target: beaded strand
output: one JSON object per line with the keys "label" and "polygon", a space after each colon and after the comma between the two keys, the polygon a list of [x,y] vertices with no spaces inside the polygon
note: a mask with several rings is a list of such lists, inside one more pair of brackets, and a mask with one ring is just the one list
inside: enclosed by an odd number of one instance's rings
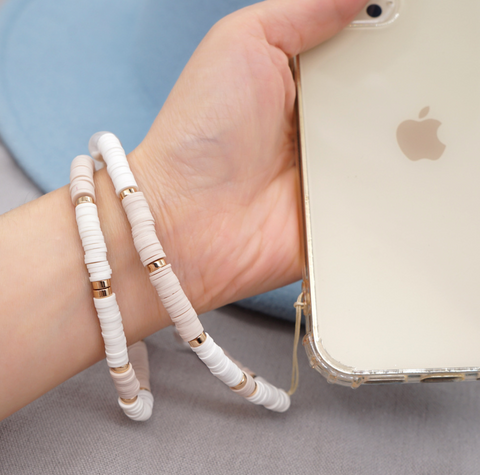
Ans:
{"label": "beaded strand", "polygon": [[124,151],[119,140],[114,134],[107,132],[99,132],[91,137],[89,144],[90,154],[97,160],[104,161],[132,228],[132,235],[136,249],[144,266],[149,270],[151,281],[180,336],[206,365],[211,373],[227,385],[235,392],[255,404],[262,405],[268,409],[278,412],[285,412],[290,407],[290,397],[286,392],[272,385],[262,378],[254,377],[247,372],[242,371],[236,363],[232,361],[204,330],[200,321],[171,267],[165,260],[166,256],[156,234],[154,220],[143,193],[138,190],[138,186],[131,171]]}
{"label": "beaded strand", "polygon": [[117,401],[127,416],[136,421],[145,421],[151,417],[153,405],[153,397],[150,391],[147,348],[143,340],[127,348],[126,338],[124,333],[122,319],[115,295],[112,290],[110,280],[112,273],[107,257],[107,249],[98,216],[97,207],[95,203],[95,191],[93,177],[95,168],[92,158],[88,156],[82,155],[75,158],[71,164],[70,181],[70,193],[72,202],[75,207],[76,219],[80,236],[85,253],[85,261],[93,291],[93,299],[101,327],[101,331],[105,346],[106,360],[119,397]]}

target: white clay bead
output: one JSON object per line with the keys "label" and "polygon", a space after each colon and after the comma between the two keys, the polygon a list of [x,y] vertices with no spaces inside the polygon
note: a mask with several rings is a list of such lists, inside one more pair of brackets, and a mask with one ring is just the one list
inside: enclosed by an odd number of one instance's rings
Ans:
{"label": "white clay bead", "polygon": [[228,358],[232,360],[242,371],[244,373],[248,375],[249,374],[254,374],[254,372],[244,365],[242,363],[231,356],[228,351],[224,350],[224,352]]}
{"label": "white clay bead", "polygon": [[96,262],[89,264],[88,268],[95,272],[96,271],[97,271],[105,266],[109,266],[108,261],[104,262]]}
{"label": "white clay bead", "polygon": [[107,250],[100,224],[98,217],[98,213],[96,205],[92,203],[83,203],[75,207],[76,217],[80,235],[85,252],[84,262],[87,266],[90,276],[90,281],[106,280],[111,278],[112,272],[107,260]]}
{"label": "white clay bead", "polygon": [[134,403],[130,404],[125,404],[119,397],[118,402],[120,406],[128,417],[133,420],[138,421],[145,421],[149,419],[152,413],[153,403],[153,396],[149,391],[145,390],[140,390],[138,394],[137,399]]}
{"label": "white clay bead", "polygon": [[123,366],[128,359],[128,353],[126,348],[126,340],[124,340],[123,343],[118,345],[117,348],[113,348],[113,345],[105,344],[105,352],[107,363],[109,367],[118,367]]}
{"label": "white clay bead", "polygon": [[245,398],[255,404],[262,405],[268,409],[277,412],[285,412],[290,406],[290,396],[284,391],[275,387],[262,378],[256,376],[255,381],[257,388],[256,392],[252,396]]}
{"label": "white clay bead", "polygon": [[[186,342],[196,339],[204,330],[195,311],[192,307],[170,265],[167,265],[150,274],[150,279],[181,338]],[[132,227],[132,235],[136,249],[144,266],[156,260],[166,257],[156,234],[154,220],[142,192],[125,195],[122,201],[128,219]],[[97,161],[102,159],[106,162],[108,172],[114,184],[117,194],[128,188],[137,186],[129,167],[125,153],[118,139],[112,133],[100,132],[91,137],[88,150]],[[207,366],[214,375],[230,387],[235,387],[242,381],[244,374],[237,364],[230,359],[208,334],[205,341],[201,346],[191,348]],[[282,412],[286,411],[290,405],[290,398],[286,393],[260,378],[254,379],[246,373],[247,380],[244,387],[234,391],[256,404],[260,404],[273,411]],[[120,404],[128,416],[136,420],[143,409],[138,397],[137,405]],[[100,257],[99,249],[92,247],[93,256]]]}
{"label": "white clay bead", "polygon": [[85,220],[93,220],[97,222],[98,222],[98,216],[96,210],[97,209],[95,204],[93,203],[82,203],[82,204],[76,207],[76,215],[78,220],[78,217],[90,216],[90,218],[85,218]]}
{"label": "white clay bead", "polygon": [[111,275],[111,271],[110,267],[105,267],[105,268],[98,272],[90,272],[90,282],[94,282],[102,280],[109,279]]}
{"label": "white clay bead", "polygon": [[212,373],[214,375],[228,386],[231,387],[238,385],[241,381],[243,377],[242,371],[225,355],[223,351],[213,340],[207,333],[207,337],[204,343],[198,347],[192,347],[192,349],[197,355],[206,365]]}
{"label": "white clay bead", "polygon": [[[110,269],[108,262],[109,261],[104,261],[100,262],[94,262],[89,264],[88,267],[89,271],[92,272],[100,272],[105,269],[105,268]],[[99,280],[103,280],[101,279],[96,279]]]}
{"label": "white clay bead", "polygon": [[85,259],[84,257],[85,264],[90,264],[94,263],[105,262],[107,261],[105,252],[95,252],[91,251],[85,253]]}
{"label": "white clay bead", "polygon": [[[113,314],[108,314],[104,315],[98,311],[99,320],[101,324],[103,331],[107,332],[115,330],[118,326],[118,322],[121,321],[121,316],[120,312]],[[97,299],[98,302],[103,299]],[[106,299],[112,296],[104,298]]]}
{"label": "white clay bead", "polygon": [[[115,334],[108,335],[109,343],[113,348],[117,345],[126,343],[126,338],[123,331],[122,331],[118,334],[113,335]],[[102,332],[102,336],[106,337],[105,336],[105,332]]]}
{"label": "white clay bead", "polygon": [[88,146],[90,155],[92,156],[94,160],[99,161],[103,161],[103,158],[99,149],[98,145],[98,141],[99,139],[102,135],[110,133],[111,132],[104,131],[100,131],[102,132],[98,132],[91,136]]}
{"label": "white clay bead", "polygon": [[[204,343],[198,347],[191,348],[206,365],[215,376],[230,387],[235,387],[242,381],[243,373],[238,366],[227,357],[223,351],[213,340],[207,333],[207,337]],[[247,380],[246,384],[242,389],[233,391],[255,404],[262,405],[271,410],[277,412],[284,412],[290,407],[290,398],[284,391],[273,386],[262,378],[258,377],[254,379],[248,374],[246,374]],[[250,396],[255,389],[255,384],[258,385],[254,395]]]}
{"label": "white clay bead", "polygon": [[105,347],[105,352],[107,363],[109,367],[118,367],[123,366],[128,359],[128,353],[126,347],[126,339],[125,339],[115,347],[106,342]]}
{"label": "white clay bead", "polygon": [[106,253],[107,252],[106,243],[100,240],[95,237],[89,237],[87,238],[82,239],[82,241],[84,245],[84,249],[86,252],[89,251],[93,251]]}
{"label": "white clay bead", "polygon": [[[116,299],[114,292],[111,296],[99,299],[93,298],[102,331],[102,335],[104,339],[106,357],[108,366],[113,368],[122,366],[128,364],[128,354],[121,315]],[[122,335],[124,338],[117,338]]]}
{"label": "white clay bead", "polygon": [[90,140],[89,145],[90,152],[95,159],[103,159],[106,163],[108,172],[113,182],[117,194],[128,188],[137,187],[137,184],[127,162],[126,155],[120,142],[114,134],[107,132],[103,132],[94,135]]}
{"label": "white clay bead", "polygon": [[128,353],[130,362],[134,369],[141,388],[144,388],[150,390],[150,383],[149,379],[150,377],[148,357],[148,353],[146,345],[144,341],[140,341],[128,347]]}
{"label": "white clay bead", "polygon": [[116,319],[116,321],[105,323],[103,320],[101,321],[102,333],[105,337],[109,339],[108,343],[114,347],[118,343],[117,338],[123,336],[123,329],[121,325],[121,319]]}
{"label": "white clay bead", "polygon": [[102,327],[102,334],[106,340],[106,349],[110,351],[110,353],[114,354],[118,353],[124,349],[122,348],[126,341],[123,330],[123,326],[118,326],[118,327],[106,330]]}
{"label": "white clay bead", "polygon": [[[106,351],[105,350],[106,359],[108,363],[109,367],[117,367],[122,366],[122,364],[125,360],[129,358],[125,356],[128,355],[128,354],[126,349],[117,353],[113,353]],[[126,347],[126,342],[125,345]]]}
{"label": "white clay bead", "polygon": [[[77,200],[82,196],[89,196],[95,200],[95,195],[93,175],[95,168],[92,158],[87,156],[79,156],[72,163],[70,176],[71,180],[70,191],[72,201],[75,207],[77,224],[85,253],[85,259],[91,282],[110,279],[112,273],[107,258],[107,249],[101,229],[96,205],[88,202],[76,205]],[[122,318],[116,301],[116,297],[114,293],[108,297],[100,299],[93,298],[102,331],[102,336],[104,340],[107,363],[111,368],[121,367],[127,364],[129,360],[126,339],[123,328]],[[114,382],[120,397],[126,399],[138,398],[130,406],[119,401],[127,416],[135,420],[146,420],[152,415],[153,397],[148,391],[139,391],[140,383],[135,374],[134,368],[131,364],[125,373],[111,373]],[[145,344],[142,342],[134,346],[133,353],[142,378],[143,387],[150,388],[149,382],[148,357]],[[126,158],[123,164],[115,173],[120,175],[125,174]],[[118,154],[120,150],[116,150],[112,155]]]}

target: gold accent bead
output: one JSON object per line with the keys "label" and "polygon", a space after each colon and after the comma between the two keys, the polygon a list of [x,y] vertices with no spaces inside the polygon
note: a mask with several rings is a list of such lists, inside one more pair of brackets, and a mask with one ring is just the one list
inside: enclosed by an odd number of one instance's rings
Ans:
{"label": "gold accent bead", "polygon": [[111,287],[111,283],[110,279],[105,279],[107,280],[104,280],[92,282],[91,283],[93,290],[97,290],[106,289]]}
{"label": "gold accent bead", "polygon": [[162,267],[166,266],[166,262],[165,259],[161,258],[163,259],[159,259],[147,265],[147,267],[150,273],[151,273]]}
{"label": "gold accent bead", "polygon": [[130,366],[130,363],[126,363],[128,364],[118,367],[114,368],[110,368],[110,372],[111,371],[115,373],[119,374],[127,372]]}
{"label": "gold accent bead", "polygon": [[200,335],[196,338],[188,342],[191,347],[195,348],[201,346],[206,340],[206,335],[203,331],[201,335]]}
{"label": "gold accent bead", "polygon": [[93,290],[93,294],[94,298],[100,299],[108,297],[112,295],[113,293],[111,288],[109,286],[108,288],[97,290]]}
{"label": "gold accent bead", "polygon": [[136,402],[138,397],[138,396],[133,397],[135,398],[128,399],[120,398],[123,403],[128,404],[132,404]]}
{"label": "gold accent bead", "polygon": [[258,387],[257,383],[255,381],[255,388],[253,392],[248,396],[247,397],[247,398],[250,397],[254,396],[257,391]]}
{"label": "gold accent bead", "polygon": [[120,199],[123,200],[127,195],[132,194],[138,192],[138,189],[135,187],[131,187],[121,191],[119,195]]}
{"label": "gold accent bead", "polygon": [[76,202],[76,206],[83,203],[90,203],[94,204],[94,200],[92,197],[88,196],[83,196],[79,198],[78,198]]}
{"label": "gold accent bead", "polygon": [[247,378],[244,372],[243,375],[241,382],[237,385],[233,387],[230,387],[230,389],[235,390],[239,390],[243,388],[247,383]]}
{"label": "gold accent bead", "polygon": [[144,390],[150,392],[151,392],[151,390],[147,388],[143,387],[140,387],[140,390]]}

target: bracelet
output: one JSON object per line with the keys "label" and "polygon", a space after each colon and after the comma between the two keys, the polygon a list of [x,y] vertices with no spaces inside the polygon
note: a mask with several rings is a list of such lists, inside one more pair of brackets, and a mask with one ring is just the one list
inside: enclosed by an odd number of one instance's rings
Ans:
{"label": "bracelet", "polygon": [[150,391],[148,357],[146,345],[142,340],[127,348],[121,315],[115,296],[111,288],[111,280],[112,272],[107,259],[107,249],[98,216],[97,207],[95,203],[95,190],[93,176],[95,168],[92,158],[88,156],[82,155],[75,158],[71,164],[70,181],[70,193],[72,202],[75,208],[76,219],[80,236],[85,253],[85,261],[93,291],[93,299],[101,327],[105,348],[107,363],[110,368],[110,373],[118,393],[118,403],[128,417],[137,421],[145,421],[151,417],[153,405],[153,397]]}
{"label": "bracelet", "polygon": [[290,397],[286,392],[273,386],[262,378],[253,376],[247,372],[242,371],[224,352],[204,330],[200,321],[171,267],[165,260],[166,256],[155,232],[155,223],[144,195],[139,189],[128,163],[124,149],[116,136],[108,132],[100,132],[93,135],[89,142],[89,152],[94,159],[105,162],[117,195],[121,200],[132,229],[132,235],[135,247],[144,266],[148,269],[151,282],[156,289],[162,303],[181,337],[207,366],[211,373],[227,385],[235,392],[255,404],[262,405],[268,409],[278,412],[285,412],[290,407]]}

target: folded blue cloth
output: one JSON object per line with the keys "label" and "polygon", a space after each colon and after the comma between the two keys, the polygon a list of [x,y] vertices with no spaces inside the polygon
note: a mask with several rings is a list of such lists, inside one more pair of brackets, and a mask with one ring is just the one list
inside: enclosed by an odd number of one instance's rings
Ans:
{"label": "folded blue cloth", "polygon": [[[0,134],[4,142],[23,169],[43,191],[50,191],[68,183],[71,158],[87,152],[88,137],[99,130],[110,130],[120,137],[127,153],[141,142],[194,49],[213,24],[226,14],[255,2],[244,0],[83,0],[78,2],[51,0],[9,0],[0,11]],[[243,301],[242,305],[277,316],[294,317],[293,305],[299,292],[298,285]]]}
{"label": "folded blue cloth", "polygon": [[239,301],[237,305],[289,321],[295,321],[296,311],[294,307],[294,304],[297,300],[302,290],[301,281],[295,283],[275,290],[267,293],[263,294]]}

